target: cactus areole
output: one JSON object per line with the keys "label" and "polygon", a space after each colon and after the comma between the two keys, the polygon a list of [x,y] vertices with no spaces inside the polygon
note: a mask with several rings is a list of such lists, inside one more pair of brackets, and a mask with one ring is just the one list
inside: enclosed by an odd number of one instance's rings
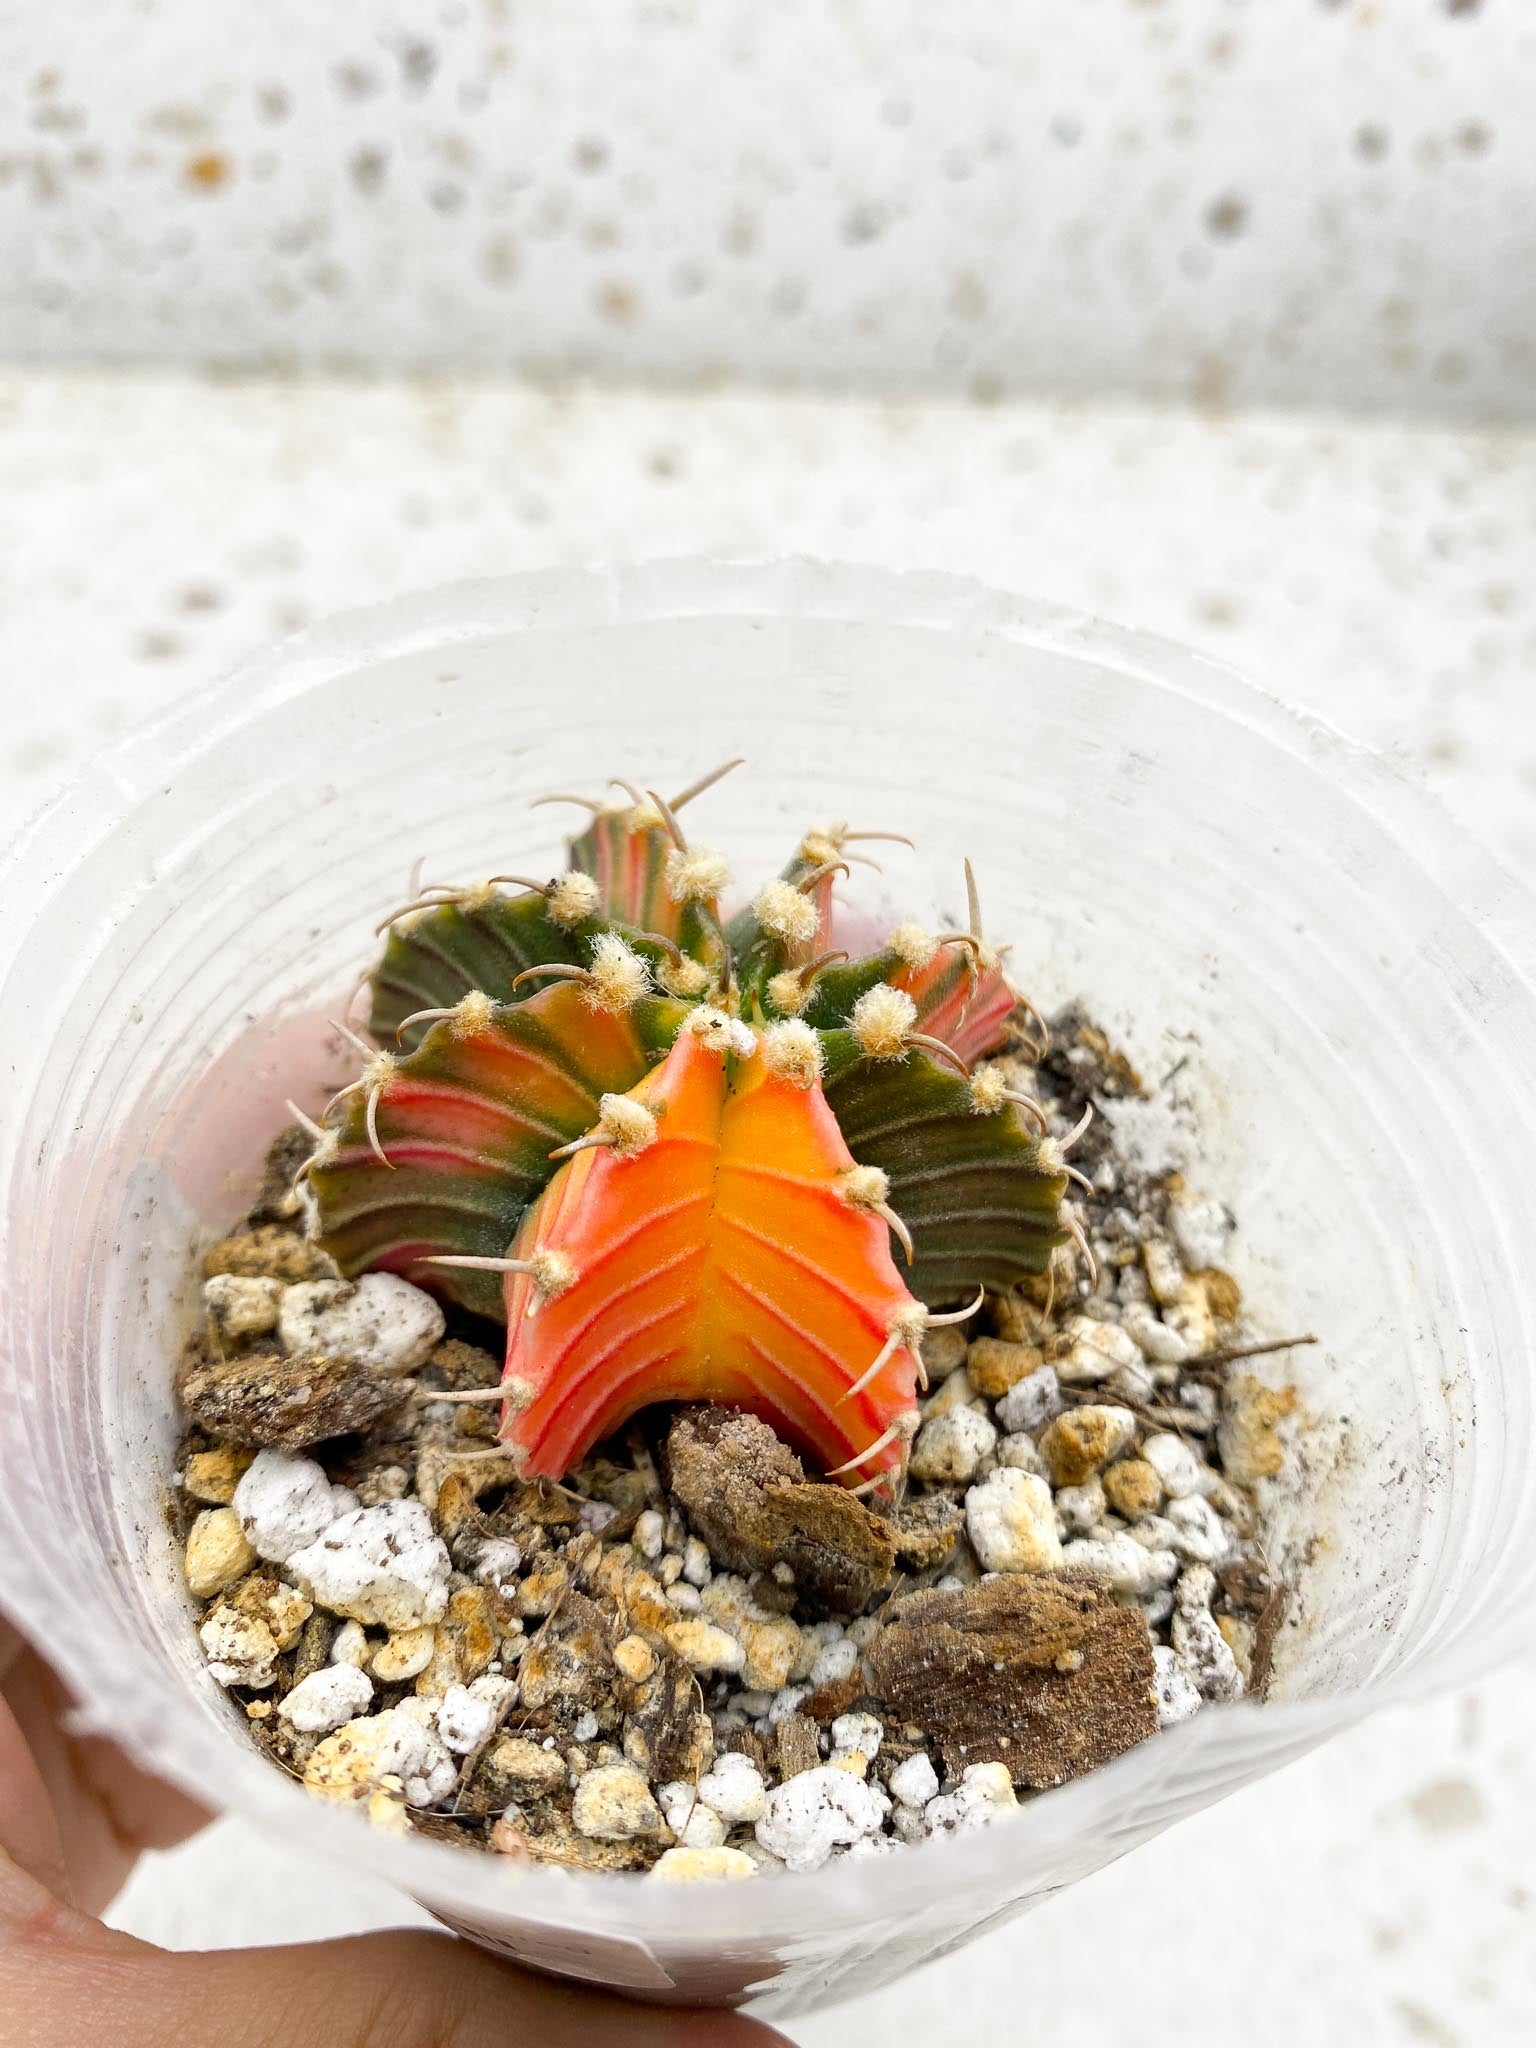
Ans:
{"label": "cactus areole", "polygon": [[431,888],[393,916],[374,971],[363,1072],[330,1103],[308,1176],[325,1245],[347,1274],[391,1270],[508,1328],[499,1435],[526,1476],[560,1478],[638,1410],[657,1402],[714,1401],[756,1412],[828,1474],[869,1492],[899,1485],[916,1422],[923,1331],[1047,1266],[1069,1234],[1060,1216],[1068,1169],[1033,1104],[1009,1087],[1001,1054],[1028,1042],[1033,1019],[984,936],[969,867],[969,928],[935,935],[903,923],[877,952],[852,959],[840,944],[833,892],[863,835],[839,826],[808,833],[784,871],[727,920],[720,905],[730,882],[722,858],[686,837],[677,814],[725,770],[670,801],[625,786],[621,801],[593,804],[563,873],[545,883],[504,875],[471,889]]}

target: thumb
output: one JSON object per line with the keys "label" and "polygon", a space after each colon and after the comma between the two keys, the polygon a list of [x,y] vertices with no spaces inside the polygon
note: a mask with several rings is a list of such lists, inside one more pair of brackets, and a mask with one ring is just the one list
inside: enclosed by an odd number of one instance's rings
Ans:
{"label": "thumb", "polygon": [[[62,1902],[38,1877],[0,1849],[0,2002],[7,2048],[74,2048],[93,2039],[121,2048],[249,2048],[517,2048],[588,2048],[600,2038],[619,2048],[770,2048],[784,2037],[751,2021],[712,2011],[686,2013],[648,2008],[528,1975],[447,1934],[395,1933],[291,1947],[192,1954],[168,1953],[113,1931]],[[34,1869],[52,1871],[57,1866],[39,1800],[24,1832]],[[18,1848],[14,1805],[7,1831]]]}
{"label": "thumb", "polygon": [[7,2015],[7,2048],[75,2048],[94,2037],[118,2048],[239,2048],[510,2048],[586,2048],[605,2038],[619,2048],[770,2048],[784,2038],[750,2021],[716,2012],[683,2013],[643,2008],[527,1975],[449,1936],[402,1932],[299,1947],[177,1956],[109,1935],[97,1943],[55,1942],[41,1926],[39,1937],[16,1940],[0,1951],[0,1993]]}

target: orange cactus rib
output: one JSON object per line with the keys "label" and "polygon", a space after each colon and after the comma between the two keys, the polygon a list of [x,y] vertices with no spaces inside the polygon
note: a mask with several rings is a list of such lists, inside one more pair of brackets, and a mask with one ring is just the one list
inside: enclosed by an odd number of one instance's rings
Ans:
{"label": "orange cactus rib", "polygon": [[682,908],[667,895],[662,872],[671,841],[661,823],[637,825],[635,810],[605,810],[597,814],[588,828],[571,842],[571,863],[591,875],[599,887],[605,916],[677,940],[682,928]]}
{"label": "orange cactus rib", "polygon": [[[512,1256],[559,1255],[575,1277],[551,1297],[526,1273],[507,1276],[508,1341],[503,1432],[530,1475],[558,1477],[641,1407],[666,1400],[716,1400],[756,1411],[827,1470],[849,1464],[853,1483],[897,1469],[915,1416],[916,1340],[923,1315],[892,1261],[886,1224],[843,1199],[838,1180],[854,1164],[820,1089],[769,1072],[761,1057],[735,1062],[684,1029],[663,1063],[630,1092],[659,1118],[656,1142],[627,1160],[599,1148],[581,1152],[563,1166],[523,1223]],[[913,1333],[895,1347],[874,1379],[849,1396],[894,1329]],[[861,1457],[894,1426],[898,1431],[875,1457]]]}
{"label": "orange cactus rib", "polygon": [[916,1004],[920,1029],[949,1045],[967,1065],[999,1048],[1007,1040],[1007,1024],[1019,1000],[998,966],[977,967],[963,944],[941,941],[931,960],[922,968],[904,967],[889,976],[893,985],[911,996]]}

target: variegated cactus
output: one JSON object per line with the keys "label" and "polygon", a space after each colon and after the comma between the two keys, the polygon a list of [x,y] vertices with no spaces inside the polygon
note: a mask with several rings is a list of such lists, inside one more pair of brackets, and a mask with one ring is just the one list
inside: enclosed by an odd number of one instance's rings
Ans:
{"label": "variegated cactus", "polygon": [[500,1435],[528,1476],[559,1477],[644,1405],[709,1400],[754,1410],[826,1471],[861,1489],[885,1487],[901,1472],[915,1423],[924,1329],[969,1314],[982,1293],[1042,1272],[1069,1233],[1060,1216],[1068,1168],[1037,1107],[979,1061],[1037,1022],[984,937],[969,867],[970,929],[933,935],[905,923],[865,958],[840,949],[831,889],[863,835],[838,826],[808,835],[783,873],[726,923],[724,861],[686,838],[677,813],[718,778],[711,775],[671,802],[627,787],[570,842],[568,868],[548,883],[501,875],[471,890],[431,889],[386,921],[387,944],[373,975],[363,1071],[330,1105],[309,1176],[324,1242],[346,1273],[392,1270],[508,1327]]}

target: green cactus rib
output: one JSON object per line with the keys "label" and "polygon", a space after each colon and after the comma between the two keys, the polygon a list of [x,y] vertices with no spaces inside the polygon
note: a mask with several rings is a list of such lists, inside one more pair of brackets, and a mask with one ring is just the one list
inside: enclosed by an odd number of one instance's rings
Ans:
{"label": "green cactus rib", "polygon": [[932,1307],[983,1285],[1001,1290],[1045,1271],[1055,1248],[1069,1241],[1058,1220],[1066,1175],[1042,1158],[1040,1142],[1012,1105],[987,1113],[976,1112],[969,1083],[917,1047],[895,1060],[866,1060],[851,1031],[824,1032],[826,1099],[857,1162],[881,1168],[890,1182],[890,1204],[912,1232],[917,1257],[906,1277],[914,1295]]}
{"label": "green cactus rib", "polygon": [[815,978],[809,1000],[802,1014],[806,1022],[824,1032],[845,1026],[858,999],[879,983],[891,981],[901,968],[901,956],[889,948],[851,961],[824,968]]}
{"label": "green cactus rib", "polygon": [[[786,965],[810,958],[815,945],[792,947],[764,927],[753,904],[749,903],[736,912],[724,929],[732,955],[736,976],[742,988],[762,992],[768,979]],[[818,864],[799,850],[780,871],[777,879],[798,889],[818,872]]]}
{"label": "green cactus rib", "polygon": [[565,981],[493,1012],[485,1028],[468,1033],[447,1022],[431,1026],[419,1050],[398,1062],[376,1099],[376,1125],[384,1160],[371,1147],[363,1091],[351,1098],[335,1129],[335,1142],[311,1166],[309,1178],[321,1211],[324,1243],[346,1274],[383,1269],[400,1273],[482,1314],[502,1317],[502,1287],[497,1275],[425,1264],[435,1254],[503,1255],[526,1209],[556,1170],[548,1154],[588,1130],[597,1119],[601,1094],[628,1091],[649,1071],[654,1057],[675,1036],[684,1007],[664,999],[645,999],[623,1017],[594,1011],[578,986]]}
{"label": "green cactus rib", "polygon": [[[372,997],[368,1028],[378,1042],[393,1047],[400,1024],[419,1010],[451,1007],[470,990],[480,989],[498,1003],[512,999],[515,976],[529,968],[552,963],[581,963],[587,955],[582,939],[588,927],[569,932],[549,919],[544,894],[530,891],[514,896],[494,892],[483,900],[448,903],[419,913],[391,927],[383,956],[371,975]],[[409,1051],[421,1044],[429,1027],[419,1023],[401,1034],[400,1043]]]}

